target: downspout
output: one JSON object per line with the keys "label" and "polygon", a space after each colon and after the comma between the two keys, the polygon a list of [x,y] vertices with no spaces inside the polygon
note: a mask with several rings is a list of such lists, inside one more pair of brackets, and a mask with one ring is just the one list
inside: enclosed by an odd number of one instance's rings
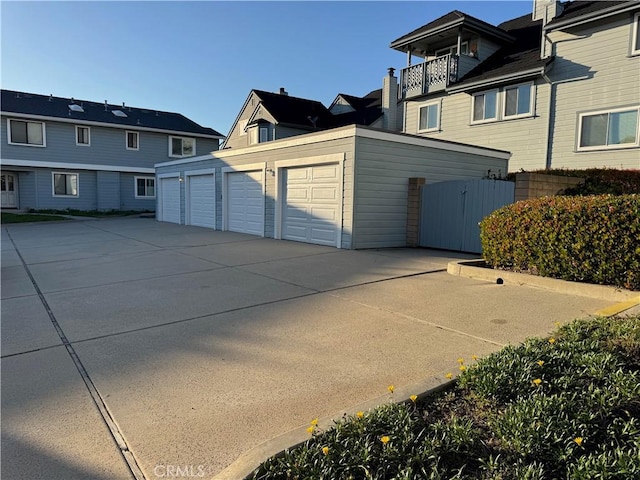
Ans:
{"label": "downspout", "polygon": [[555,120],[555,112],[553,108],[555,93],[555,84],[549,77],[545,69],[542,74],[542,78],[549,84],[550,90],[548,100],[548,115],[545,150],[545,169],[550,171],[552,163],[552,149],[553,127]]}

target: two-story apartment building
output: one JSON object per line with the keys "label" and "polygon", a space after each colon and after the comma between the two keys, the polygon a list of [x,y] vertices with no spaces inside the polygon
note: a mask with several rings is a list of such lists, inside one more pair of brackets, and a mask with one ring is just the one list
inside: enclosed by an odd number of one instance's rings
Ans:
{"label": "two-story apartment building", "polygon": [[118,105],[6,90],[2,90],[0,133],[2,171],[1,176],[2,208],[33,209],[126,210],[156,210],[156,192],[154,163],[205,154],[218,149],[220,139],[225,138],[213,129],[203,127],[180,114]]}
{"label": "two-story apartment building", "polygon": [[640,1],[576,1],[563,3],[546,0],[533,0],[533,13],[494,26],[459,11],[453,11],[393,41],[390,47],[407,54],[407,67],[401,70],[399,94],[404,107],[403,132],[507,150],[513,153],[509,165],[510,171],[556,168],[587,168],[591,167],[640,168],[640,48],[639,31]]}

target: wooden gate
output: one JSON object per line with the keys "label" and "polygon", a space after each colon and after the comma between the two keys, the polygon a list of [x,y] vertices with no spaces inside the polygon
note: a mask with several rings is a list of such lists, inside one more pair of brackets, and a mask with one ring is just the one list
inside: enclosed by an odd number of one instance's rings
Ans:
{"label": "wooden gate", "polygon": [[495,210],[503,206],[514,202],[515,183],[506,181],[485,179],[481,180],[457,180],[425,185],[421,187],[420,232],[419,242],[420,246],[425,247],[476,253],[481,253],[481,248],[479,222]]}

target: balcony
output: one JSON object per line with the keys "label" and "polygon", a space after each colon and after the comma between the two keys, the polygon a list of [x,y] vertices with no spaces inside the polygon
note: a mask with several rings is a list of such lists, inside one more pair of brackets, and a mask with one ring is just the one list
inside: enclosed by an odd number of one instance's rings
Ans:
{"label": "balcony", "polygon": [[458,80],[458,69],[459,55],[446,54],[435,59],[401,69],[400,90],[401,99],[406,99],[430,93],[441,91],[445,89],[451,84]]}

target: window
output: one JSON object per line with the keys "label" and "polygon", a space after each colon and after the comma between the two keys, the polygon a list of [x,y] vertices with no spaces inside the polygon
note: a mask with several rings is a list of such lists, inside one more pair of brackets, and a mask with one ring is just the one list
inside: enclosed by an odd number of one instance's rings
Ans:
{"label": "window", "polygon": [[497,120],[497,90],[488,91],[473,95],[472,118],[472,123],[482,122],[486,121]]}
{"label": "window", "polygon": [[52,187],[53,191],[53,196],[78,196],[78,174],[74,173],[58,172],[52,172],[52,177],[53,183]]}
{"label": "window", "polygon": [[[436,57],[443,56],[449,54],[453,55],[457,53],[457,44],[449,47],[434,51]],[[463,55],[468,55],[468,42],[464,41],[466,42],[462,42],[460,54]]]}
{"label": "window", "polygon": [[173,157],[180,157],[191,156],[195,155],[195,139],[191,138],[179,137],[169,137],[169,155]]}
{"label": "window", "polygon": [[262,143],[269,141],[269,139],[268,135],[269,131],[268,127],[260,127],[259,130],[259,142]]}
{"label": "window", "polygon": [[135,198],[155,198],[155,177],[135,177]]}
{"label": "window", "polygon": [[36,146],[45,147],[45,128],[44,123],[38,122],[15,120],[8,119],[9,140],[8,144]]}
{"label": "window", "polygon": [[640,11],[634,15],[634,19],[632,29],[632,48],[631,55],[640,55]]}
{"label": "window", "polygon": [[126,134],[126,146],[127,150],[139,150],[139,132],[127,131]]}
{"label": "window", "polygon": [[639,145],[638,135],[638,120],[640,108],[636,108],[619,109],[608,111],[579,114],[578,150],[590,150],[608,148],[621,148]]}
{"label": "window", "polygon": [[419,112],[419,124],[418,131],[429,131],[438,130],[439,126],[439,106],[438,102],[433,104],[427,105],[420,107]]}
{"label": "window", "polygon": [[529,83],[527,84],[520,85],[504,88],[504,94],[505,98],[504,105],[504,118],[507,118],[523,116],[528,116],[532,114],[532,90],[533,84]]}
{"label": "window", "polygon": [[76,145],[81,145],[90,146],[90,128],[82,126],[76,126]]}

